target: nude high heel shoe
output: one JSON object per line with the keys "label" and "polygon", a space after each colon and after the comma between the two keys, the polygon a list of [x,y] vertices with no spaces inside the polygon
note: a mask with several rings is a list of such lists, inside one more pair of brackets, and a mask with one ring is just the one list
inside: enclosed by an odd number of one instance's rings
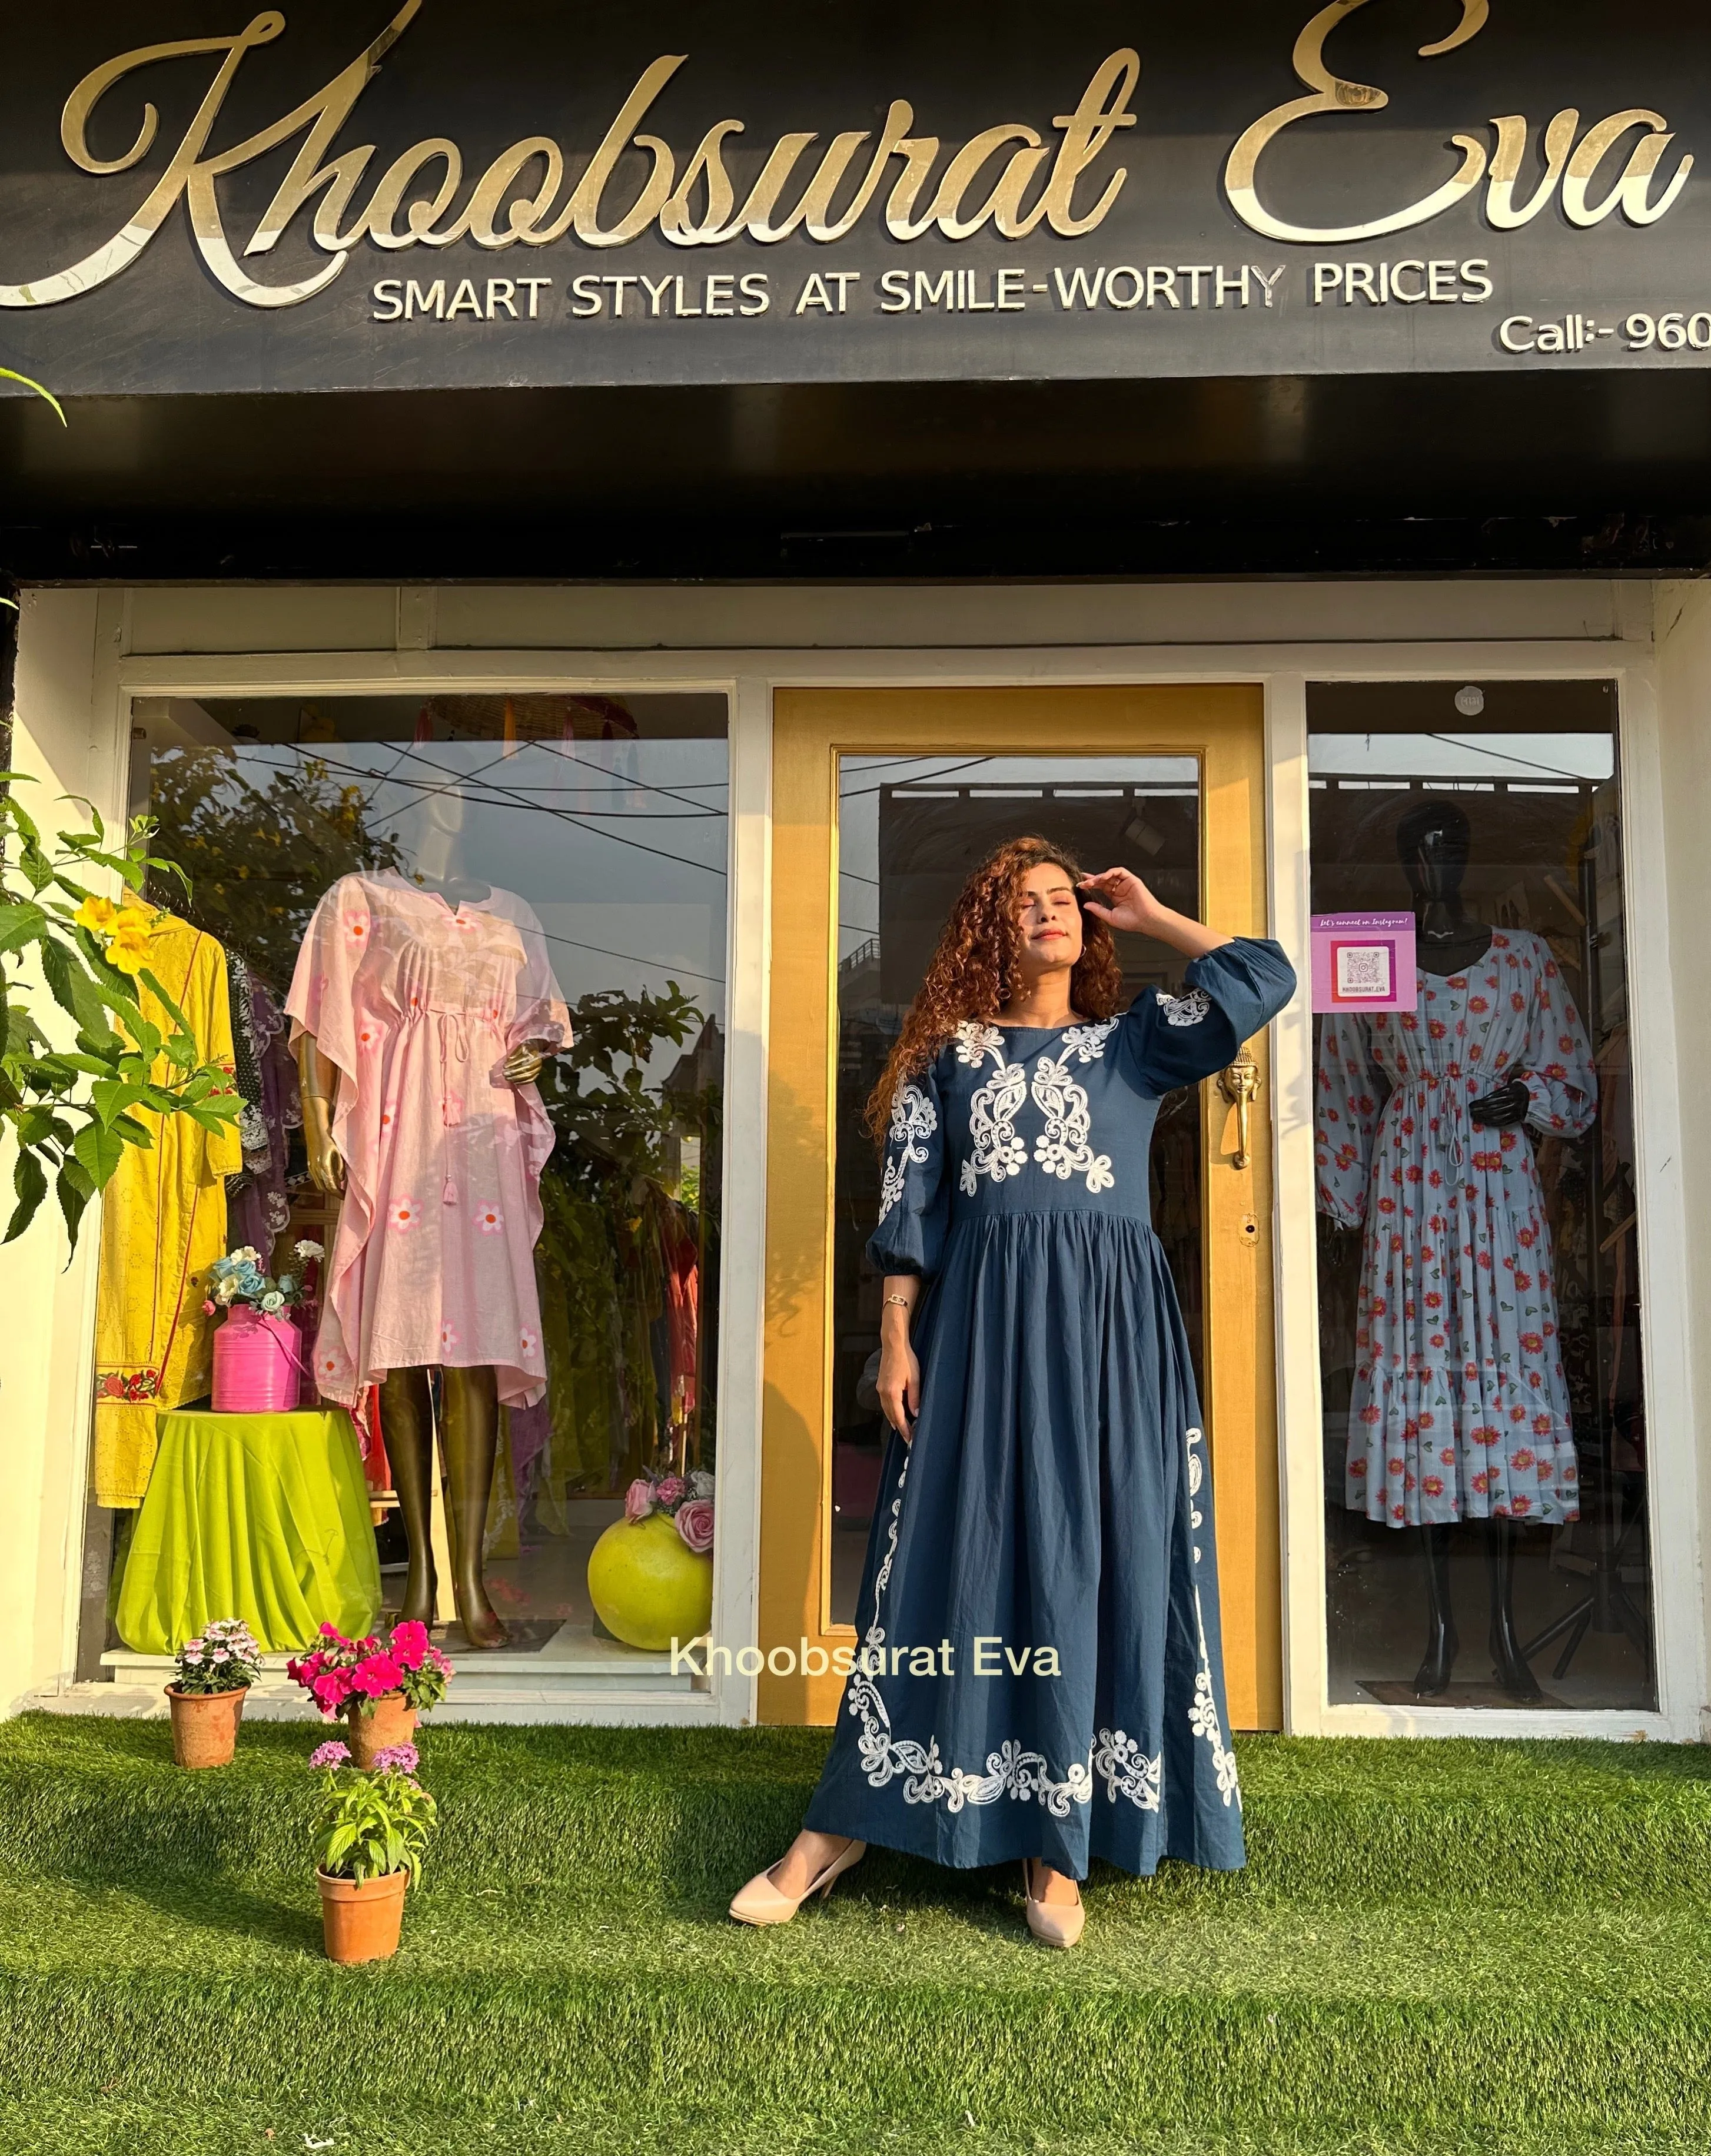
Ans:
{"label": "nude high heel shoe", "polygon": [[773,1882],[771,1867],[757,1875],[732,1898],[728,1913],[737,1920],[758,1928],[789,1922],[804,1902],[816,1893],[825,1899],[839,1876],[858,1863],[867,1851],[865,1841],[851,1840],[797,1897],[784,1895]]}
{"label": "nude high heel shoe", "polygon": [[1043,1944],[1056,1948],[1067,1948],[1077,1943],[1084,1932],[1086,1912],[1079,1897],[1074,1905],[1047,1904],[1035,1898],[1032,1890],[1032,1860],[1023,1860],[1026,1922],[1031,1935]]}

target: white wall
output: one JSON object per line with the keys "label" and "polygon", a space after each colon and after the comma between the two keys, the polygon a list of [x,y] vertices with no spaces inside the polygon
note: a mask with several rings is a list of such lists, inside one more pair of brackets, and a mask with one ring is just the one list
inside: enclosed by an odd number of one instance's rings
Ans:
{"label": "white wall", "polygon": [[[1665,829],[1664,865],[1668,895],[1673,1014],[1682,1105],[1681,1137],[1688,1222],[1686,1306],[1692,1316],[1684,1344],[1701,1460],[1698,1548],[1703,1553],[1711,1532],[1711,1460],[1707,1458],[1707,1433],[1711,1433],[1711,1244],[1704,1228],[1711,1216],[1711,1118],[1707,1112],[1708,1088],[1711,1088],[1711,585],[1666,583],[1655,587],[1655,623]],[[1711,1599],[1708,1599],[1702,1554],[1694,1587],[1702,1616],[1701,1642],[1711,1641]],[[1700,1685],[1703,1734],[1711,1742],[1711,1706],[1706,1700],[1705,1660],[1702,1652]]]}
{"label": "white wall", "polygon": [[[96,1219],[90,1214],[70,1267],[63,1224],[51,1199],[25,1236],[0,1252],[0,1713],[17,1707],[25,1693],[70,1669],[74,1660],[83,1491],[90,1416]],[[120,754],[110,687],[121,609],[114,598],[90,592],[27,592],[22,602],[13,767],[34,778],[18,798],[46,833],[83,826],[85,814],[58,797],[79,793],[111,814]],[[3,1159],[4,1201],[9,1210],[12,1160]]]}

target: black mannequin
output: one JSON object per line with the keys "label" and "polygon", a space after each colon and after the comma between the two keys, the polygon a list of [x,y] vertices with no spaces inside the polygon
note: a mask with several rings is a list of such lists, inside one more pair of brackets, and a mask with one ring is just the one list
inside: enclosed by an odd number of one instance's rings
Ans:
{"label": "black mannequin", "polygon": [[[1460,891],[1471,850],[1471,829],[1466,814],[1455,801],[1428,797],[1406,812],[1397,826],[1396,846],[1415,902],[1420,968],[1436,978],[1461,974],[1484,958],[1494,932],[1467,912]],[[1520,1651],[1513,1613],[1514,1527],[1510,1518],[1493,1516],[1483,1522],[1491,1611],[1489,1643],[1497,1681],[1518,1698],[1538,1699],[1541,1688]],[[1416,1696],[1430,1698],[1447,1690],[1458,1645],[1451,1604],[1448,1525],[1427,1525],[1420,1529],[1426,1563],[1429,1621],[1426,1650],[1415,1682]],[[1523,1073],[1515,1072],[1503,1085],[1470,1102],[1471,1121],[1482,1128],[1511,1128],[1523,1123],[1531,1105]]]}

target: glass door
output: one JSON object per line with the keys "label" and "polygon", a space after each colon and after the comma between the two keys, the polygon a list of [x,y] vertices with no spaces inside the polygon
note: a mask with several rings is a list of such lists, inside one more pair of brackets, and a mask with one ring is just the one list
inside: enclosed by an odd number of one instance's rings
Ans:
{"label": "glass door", "polygon": [[[863,1255],[878,1209],[878,1161],[860,1125],[863,1108],[966,874],[1007,838],[1042,834],[1092,868],[1133,865],[1167,901],[1240,932],[1264,931],[1263,714],[1256,690],[1195,689],[781,693],[775,711],[768,1299],[761,1563],[762,1718],[776,1722],[830,1719],[842,1681],[820,1659],[855,1640],[854,1607],[886,1436],[873,1388],[881,1286]],[[1281,1721],[1281,1645],[1272,1323],[1268,1117],[1264,1102],[1238,1116],[1236,1073],[1164,1104],[1153,1160],[1153,1214],[1179,1285],[1215,1450],[1230,1700],[1237,1727],[1272,1727]],[[1182,959],[1145,938],[1118,937],[1127,996],[1181,984]],[[1264,1041],[1256,1041],[1252,1075],[1264,1086]]]}

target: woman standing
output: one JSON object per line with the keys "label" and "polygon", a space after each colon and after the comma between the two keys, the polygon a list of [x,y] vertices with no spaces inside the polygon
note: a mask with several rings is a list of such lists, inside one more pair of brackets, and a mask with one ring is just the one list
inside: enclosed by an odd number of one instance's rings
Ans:
{"label": "woman standing", "polygon": [[[1164,906],[1127,870],[1084,878],[1061,850],[1032,837],[1007,844],[973,876],[958,900],[868,1111],[886,1142],[880,1219],[868,1255],[885,1276],[879,1396],[893,1431],[857,1609],[861,1636],[830,1754],[797,1842],[735,1897],[731,1913],[752,1924],[785,1922],[876,1842],[960,1868],[1022,1861],[1029,1928],[1048,1944],[1072,1945],[1084,1922],[1077,1886],[1093,1856],[1144,1876],[1165,1856],[1224,1870],[1244,1862],[1240,1801],[1224,1698],[1210,1488],[1193,1373],[1174,1289],[1148,1217],[1149,1150],[1160,1096],[1220,1070],[1290,998],[1295,975],[1275,943],[1222,937]],[[1151,936],[1191,957],[1184,994],[1146,991],[1123,1017],[1112,927]]]}

